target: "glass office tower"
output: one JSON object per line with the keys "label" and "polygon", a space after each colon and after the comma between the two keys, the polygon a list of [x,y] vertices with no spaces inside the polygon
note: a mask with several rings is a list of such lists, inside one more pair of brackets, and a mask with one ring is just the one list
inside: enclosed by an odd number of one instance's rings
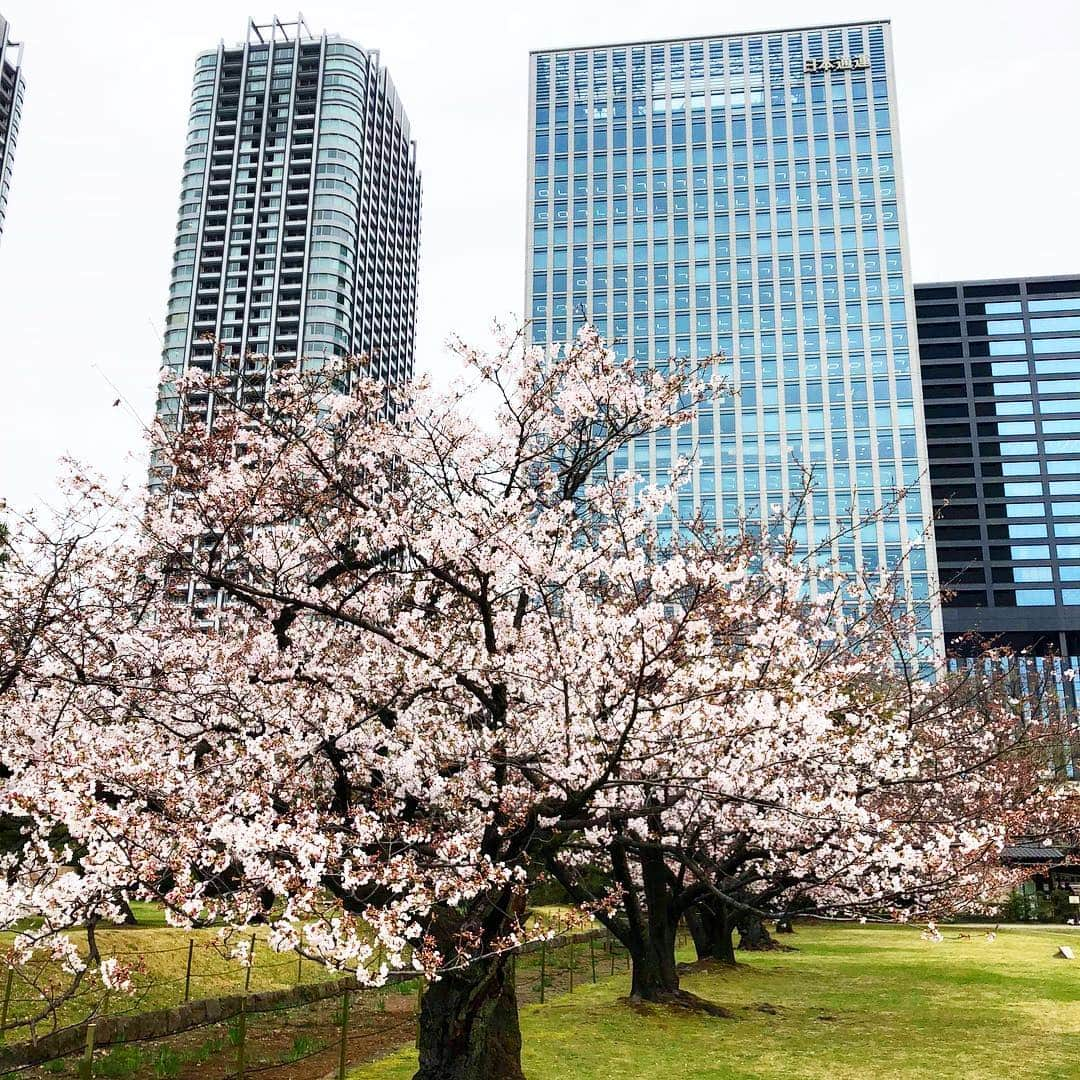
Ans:
{"label": "glass office tower", "polygon": [[21,70],[22,46],[11,39],[9,23],[0,14],[0,235],[2,235],[6,213],[8,194],[11,180],[13,160],[25,90],[25,85]]}
{"label": "glass office tower", "polygon": [[694,424],[643,442],[613,464],[660,483],[678,458],[694,456],[693,481],[679,501],[679,519],[699,514],[723,527],[768,519],[773,504],[783,505],[804,486],[802,467],[812,468],[816,483],[798,533],[807,549],[839,534],[856,517],[884,509],[881,517],[841,536],[827,556],[845,570],[875,572],[897,564],[909,543],[917,545],[903,570],[905,588],[920,610],[924,640],[940,647],[940,614],[927,603],[937,590],[921,393],[915,362],[916,337],[904,215],[889,24],[878,23],[543,51],[530,56],[529,204],[527,302],[533,342],[550,346],[568,341],[587,319],[595,323],[629,364],[663,366],[673,357],[720,354],[737,393],[701,407]]}
{"label": "glass office tower", "polygon": [[[196,63],[163,357],[167,372],[214,368],[218,352],[251,383],[250,394],[258,396],[267,357],[316,363],[328,356],[367,355],[377,376],[396,381],[411,376],[414,344],[420,205],[420,179],[408,119],[380,55],[333,35],[312,36],[303,22],[288,24],[275,20],[266,26],[250,24],[246,43],[201,54]],[[179,413],[175,391],[166,380],[159,398],[159,412],[167,422]]]}
{"label": "glass office tower", "polygon": [[1080,280],[1079,276],[967,281],[916,285],[915,290],[933,499],[939,518],[936,529],[942,586],[948,591],[942,612],[947,642],[970,631],[1039,653],[1051,651],[1064,658],[1080,656]]}

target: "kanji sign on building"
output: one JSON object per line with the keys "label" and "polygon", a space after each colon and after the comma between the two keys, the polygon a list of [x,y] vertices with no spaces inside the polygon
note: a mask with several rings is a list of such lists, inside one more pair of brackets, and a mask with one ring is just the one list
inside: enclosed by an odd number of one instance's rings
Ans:
{"label": "kanji sign on building", "polygon": [[869,61],[865,53],[854,57],[845,56],[821,59],[809,58],[804,61],[804,73],[811,74],[832,71],[861,70],[869,68]]}

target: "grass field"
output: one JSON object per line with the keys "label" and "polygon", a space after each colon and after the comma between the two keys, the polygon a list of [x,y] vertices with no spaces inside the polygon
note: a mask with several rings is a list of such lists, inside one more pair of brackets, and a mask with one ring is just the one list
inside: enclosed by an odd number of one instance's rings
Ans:
{"label": "grass field", "polygon": [[[288,988],[296,984],[298,976],[305,984],[330,977],[322,966],[309,962],[298,967],[295,954],[275,954],[265,945],[266,927],[256,930],[255,962],[248,978],[247,969],[218,946],[216,929],[180,930],[166,926],[161,910],[149,904],[132,904],[138,923],[130,927],[101,927],[96,934],[102,956],[112,956],[138,965],[132,981],[139,990],[133,996],[114,994],[103,1000],[99,994],[83,995],[81,1000],[61,1007],[60,1019],[63,1024],[83,1018],[92,1004],[109,1012],[135,1012],[175,1005],[184,1000],[189,941],[193,941],[189,992],[192,999],[240,993],[248,982],[252,991]],[[40,1000],[19,976],[14,982],[9,1016],[17,1019],[40,1008]],[[74,930],[70,935],[85,955],[85,930]],[[67,977],[55,971],[52,976],[61,987],[67,983]],[[0,933],[0,948],[4,947],[13,935]],[[9,1037],[14,1041],[27,1035],[20,1031]]]}
{"label": "grass field", "polygon": [[[805,926],[790,941],[798,951],[741,956],[738,970],[686,974],[683,987],[729,1007],[737,1016],[724,1020],[655,1008],[631,1008],[625,1000],[628,984],[625,974],[522,1009],[525,1072],[529,1080],[699,1080],[721,1078],[845,1080],[1031,1078],[1062,1080],[1080,1077],[1080,961],[1054,960],[1058,944],[1071,944],[1080,956],[1080,932],[1057,928],[1002,928],[993,944],[974,928],[970,940],[959,940],[956,928],[944,928],[946,940],[936,945],[921,941],[918,927]],[[415,1068],[415,1051],[407,1050],[350,1073],[354,1080],[408,1080]]]}

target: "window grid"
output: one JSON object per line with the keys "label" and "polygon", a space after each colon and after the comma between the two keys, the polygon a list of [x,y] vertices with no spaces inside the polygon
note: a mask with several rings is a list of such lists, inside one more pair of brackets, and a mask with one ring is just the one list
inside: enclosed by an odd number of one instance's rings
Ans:
{"label": "window grid", "polygon": [[11,39],[9,23],[0,15],[0,236],[2,236],[13,169],[14,154],[18,135],[25,92],[25,81],[21,70],[22,58],[22,46]]}
{"label": "window grid", "polygon": [[[738,395],[704,407],[689,430],[661,434],[612,463],[658,482],[668,479],[673,460],[692,451],[697,458],[693,482],[680,502],[680,518],[698,512],[732,528],[742,514],[765,523],[774,504],[785,505],[802,484],[786,453],[815,468],[818,483],[801,536],[807,545],[838,532],[854,508],[872,509],[890,503],[899,487],[912,491],[901,505],[830,552],[846,566],[872,571],[895,563],[903,546],[928,534],[929,490],[920,388],[910,369],[915,336],[892,102],[887,24],[540,53],[532,57],[529,158],[530,208],[527,302],[536,344],[567,342],[588,318],[611,340],[618,356],[642,366],[722,351]],[[904,570],[907,593],[921,602],[936,591],[933,551],[922,549]],[[805,62],[842,57],[860,64],[827,74],[806,74]]]}
{"label": "window grid", "polygon": [[1080,622],[1080,393],[1080,279],[1043,278],[944,283],[915,287],[934,506],[938,513],[939,560],[943,586],[954,594],[945,607],[945,630],[956,634],[966,630],[1034,636],[1050,641],[1061,654],[1075,651]]}

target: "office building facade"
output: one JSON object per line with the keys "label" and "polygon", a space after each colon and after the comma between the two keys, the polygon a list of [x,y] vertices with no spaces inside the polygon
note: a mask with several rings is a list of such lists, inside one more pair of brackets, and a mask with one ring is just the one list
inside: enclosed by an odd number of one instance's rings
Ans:
{"label": "office building facade", "polygon": [[[245,373],[252,395],[259,394],[267,357],[316,365],[328,356],[365,355],[375,375],[395,382],[411,376],[414,347],[421,183],[408,118],[380,55],[333,35],[313,36],[302,21],[291,24],[275,20],[267,26],[251,23],[245,43],[201,54],[196,62],[163,359],[170,375],[194,368],[209,370],[222,363]],[[175,392],[166,379],[159,398],[159,412],[167,422],[179,413]]]}
{"label": "office building facade", "polygon": [[[530,56],[527,308],[533,341],[546,347],[568,342],[586,320],[595,324],[628,363],[663,366],[675,357],[725,356],[721,366],[736,392],[701,408],[693,425],[646,440],[612,465],[663,483],[679,457],[694,457],[693,480],[679,500],[679,520],[699,514],[725,528],[768,519],[772,505],[784,505],[803,489],[805,467],[813,470],[815,485],[798,528],[800,542],[808,549],[842,533],[826,555],[845,572],[875,573],[897,565],[908,546],[916,544],[902,570],[906,592],[919,608],[925,641],[940,645],[940,616],[929,602],[936,592],[925,437],[906,234],[889,25],[878,23],[543,51]],[[881,510],[880,518],[851,529],[851,520]]]}
{"label": "office building facade", "polygon": [[935,283],[915,286],[923,388],[941,581],[946,596],[942,618],[948,643],[963,650],[962,635],[972,633],[1041,654],[1052,652],[1065,659],[1080,654],[1080,275]]}
{"label": "office building facade", "polygon": [[0,237],[3,232],[13,168],[13,162],[25,90],[25,84],[22,73],[22,45],[12,40],[10,24],[0,14]]}

